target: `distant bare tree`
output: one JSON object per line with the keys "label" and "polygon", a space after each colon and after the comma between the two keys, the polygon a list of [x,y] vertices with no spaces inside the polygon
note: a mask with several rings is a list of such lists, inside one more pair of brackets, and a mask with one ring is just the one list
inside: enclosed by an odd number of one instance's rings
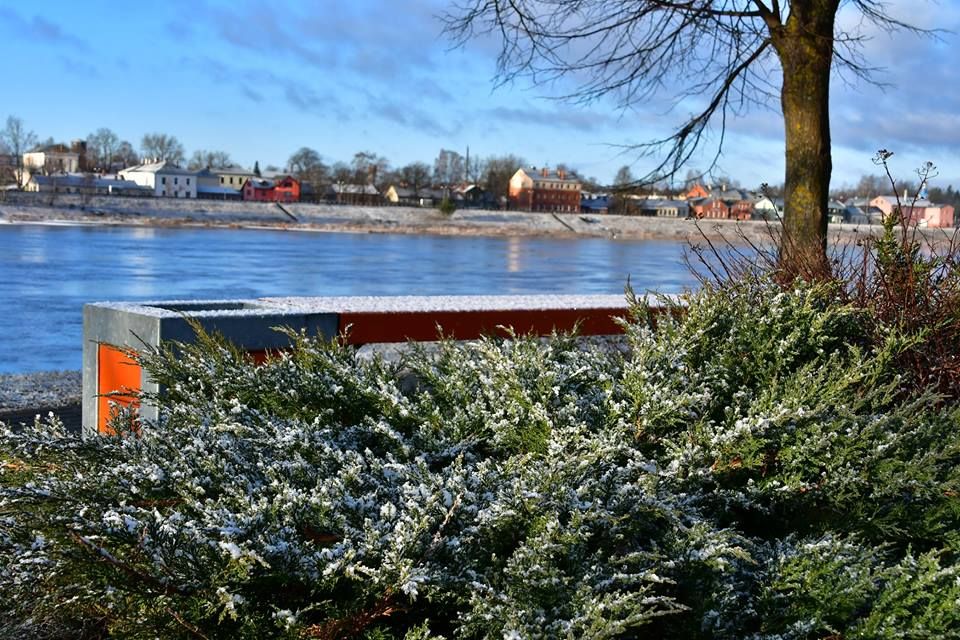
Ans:
{"label": "distant bare tree", "polygon": [[429,186],[431,171],[428,164],[421,162],[415,162],[402,167],[399,172],[400,179],[405,183],[407,187],[413,190],[415,195],[419,195],[420,190],[425,187]]}
{"label": "distant bare tree", "polygon": [[581,176],[581,182],[582,190],[588,192],[598,192],[604,190],[604,186],[599,183],[598,179],[594,176],[585,177]]}
{"label": "distant bare tree", "polygon": [[21,190],[24,186],[24,167],[23,154],[35,146],[37,138],[33,131],[28,131],[20,118],[13,116],[8,116],[5,127],[0,133],[0,141],[9,149],[9,153],[14,156],[14,177],[16,185]]}
{"label": "distant bare tree", "polygon": [[199,170],[205,168],[223,168],[231,166],[233,162],[228,152],[223,151],[197,150],[192,155],[188,164],[189,170]]}
{"label": "distant bare tree", "polygon": [[381,186],[381,178],[386,175],[389,169],[389,163],[387,159],[372,152],[366,151],[362,151],[355,154],[351,163],[354,170],[354,181],[359,184],[369,184]]}
{"label": "distant bare tree", "polygon": [[113,162],[120,162],[124,167],[129,167],[138,164],[139,157],[135,149],[131,143],[127,141],[123,141],[119,143]]}
{"label": "distant bare tree", "polygon": [[310,183],[316,188],[326,185],[329,181],[329,167],[322,162],[320,154],[312,148],[302,147],[288,158],[286,170],[299,180]]}
{"label": "distant bare tree", "polygon": [[344,162],[338,161],[332,166],[332,179],[339,183],[352,183],[354,179],[354,172],[352,168]]}
{"label": "distant bare tree", "polygon": [[615,176],[613,185],[614,189],[614,194],[612,206],[613,213],[622,214],[628,213],[630,200],[627,196],[631,193],[635,191],[637,183],[629,166],[625,165],[620,167]]}
{"label": "distant bare tree", "polygon": [[4,187],[15,183],[15,165],[14,158],[5,142],[0,139],[0,201],[4,201],[6,194]]}
{"label": "distant bare tree", "polygon": [[875,197],[889,192],[889,183],[884,176],[876,175],[862,175],[858,183],[856,189],[857,195],[864,197]]}
{"label": "distant bare tree", "polygon": [[108,128],[100,128],[96,131],[88,135],[87,140],[88,164],[101,170],[109,170],[110,166],[114,160],[120,147],[120,140],[116,133]]}
{"label": "distant bare tree", "polygon": [[145,158],[162,162],[165,161],[176,165],[183,164],[185,157],[185,153],[182,144],[173,136],[161,133],[153,133],[144,135],[141,142],[141,150]]}
{"label": "distant bare tree", "polygon": [[[447,33],[460,44],[478,36],[493,35],[503,43],[498,60],[500,80],[505,82],[524,75],[540,85],[571,77],[577,86],[566,98],[587,103],[610,96],[624,112],[663,91],[671,92],[677,103],[701,105],[672,134],[632,148],[642,154],[657,154],[658,161],[643,181],[648,182],[676,174],[698,151],[712,122],[721,127],[713,163],[723,147],[723,126],[729,117],[744,113],[753,105],[779,99],[785,123],[786,168],[784,233],[780,249],[781,265],[788,273],[815,277],[825,271],[828,193],[832,168],[829,117],[829,91],[831,71],[836,68],[867,79],[870,71],[862,58],[863,24],[869,22],[886,29],[918,30],[890,16],[881,0],[500,0],[459,0],[446,18]],[[841,5],[859,12],[864,20],[836,23]]]}
{"label": "distant bare tree", "polygon": [[321,163],[321,156],[316,150],[306,147],[302,147],[291,155],[287,162],[287,170],[296,176],[307,173],[317,165]]}
{"label": "distant bare tree", "polygon": [[441,149],[434,163],[434,180],[437,185],[450,186],[460,183],[464,180],[465,172],[465,167],[464,158],[458,152],[445,149]]}
{"label": "distant bare tree", "polygon": [[635,185],[635,180],[631,168],[626,165],[620,167],[614,179],[614,186],[626,189]]}
{"label": "distant bare tree", "polygon": [[508,193],[510,179],[517,171],[526,164],[525,160],[517,156],[511,155],[488,157],[484,163],[484,170],[481,181],[486,190],[497,198],[506,197]]}
{"label": "distant bare tree", "polygon": [[695,168],[691,168],[686,171],[684,180],[682,184],[685,190],[689,190],[697,184],[702,184],[705,177],[705,172]]}

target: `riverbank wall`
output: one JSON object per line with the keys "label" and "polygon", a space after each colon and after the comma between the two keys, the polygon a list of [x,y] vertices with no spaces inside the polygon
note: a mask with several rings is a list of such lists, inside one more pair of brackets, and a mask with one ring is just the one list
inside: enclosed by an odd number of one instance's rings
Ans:
{"label": "riverbank wall", "polygon": [[[0,204],[0,222],[11,224],[68,224],[227,227],[284,229],[296,231],[457,235],[591,237],[618,239],[653,239],[697,242],[703,238],[741,243],[770,244],[779,232],[779,223],[758,221],[699,220],[592,214],[563,214],[465,209],[446,216],[435,209],[388,206],[377,207],[329,204],[285,204],[282,208],[274,203],[78,195],[7,192]],[[840,243],[880,234],[879,226],[830,225],[830,241]],[[931,236],[945,235],[943,230],[929,230]]]}

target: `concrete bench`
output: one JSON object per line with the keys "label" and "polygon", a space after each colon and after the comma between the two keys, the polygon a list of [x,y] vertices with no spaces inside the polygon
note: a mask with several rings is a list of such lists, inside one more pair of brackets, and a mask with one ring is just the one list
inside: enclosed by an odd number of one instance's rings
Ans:
{"label": "concrete bench", "polygon": [[[581,335],[615,335],[623,332],[616,319],[624,317],[628,310],[624,295],[537,295],[529,296],[441,296],[264,298],[241,300],[110,302],[86,304],[83,315],[83,435],[93,435],[107,431],[111,402],[126,406],[135,401],[130,394],[137,391],[157,392],[157,387],[128,356],[129,352],[169,341],[193,342],[194,332],[187,318],[197,322],[208,332],[217,332],[258,359],[271,351],[290,347],[287,337],[273,329],[281,326],[328,338],[345,334],[350,344],[388,343],[437,340],[440,336],[460,340],[475,339],[484,335],[504,335],[504,327],[511,327],[517,335],[547,335],[555,330],[566,332],[578,324]],[[146,406],[137,408],[144,420],[156,419],[156,408]]]}

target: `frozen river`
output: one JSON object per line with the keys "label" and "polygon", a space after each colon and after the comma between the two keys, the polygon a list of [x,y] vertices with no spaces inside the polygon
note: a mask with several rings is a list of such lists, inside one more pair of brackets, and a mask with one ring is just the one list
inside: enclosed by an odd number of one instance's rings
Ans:
{"label": "frozen river", "polygon": [[668,241],[620,241],[590,238],[574,239],[322,233],[193,228],[169,229],[138,227],[26,226],[0,226],[0,338],[0,373],[80,368],[82,304],[93,301],[173,298],[188,299],[280,296],[565,293],[622,293],[628,277],[636,291],[651,289],[671,294],[696,284],[682,261],[684,244]]}

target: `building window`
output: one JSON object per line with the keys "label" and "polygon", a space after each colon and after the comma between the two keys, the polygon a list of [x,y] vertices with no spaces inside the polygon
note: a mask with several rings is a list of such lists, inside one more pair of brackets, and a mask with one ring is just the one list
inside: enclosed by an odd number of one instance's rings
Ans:
{"label": "building window", "polygon": [[164,176],[165,177],[161,177],[161,183],[164,185],[166,185],[166,177]]}
{"label": "building window", "polygon": [[186,181],[186,183],[189,187],[190,183],[190,178],[187,178]]}
{"label": "building window", "polygon": [[179,179],[176,177],[175,176],[174,183],[176,185],[180,184],[179,183]]}

